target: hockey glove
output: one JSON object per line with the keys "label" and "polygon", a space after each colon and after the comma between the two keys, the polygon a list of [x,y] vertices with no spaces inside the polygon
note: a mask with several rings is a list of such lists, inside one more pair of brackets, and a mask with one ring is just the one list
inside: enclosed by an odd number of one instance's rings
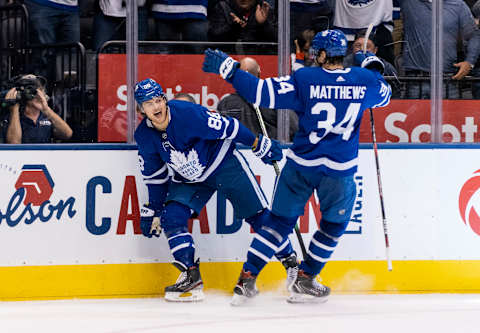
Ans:
{"label": "hockey glove", "polygon": [[143,235],[149,238],[153,237],[151,236],[159,237],[161,233],[160,219],[160,215],[161,211],[150,208],[148,204],[145,204],[141,209],[141,217],[140,224]]}
{"label": "hockey glove", "polygon": [[374,54],[370,52],[363,53],[362,51],[359,51],[355,53],[354,58],[355,64],[363,68],[367,68],[368,69],[377,71],[383,74],[385,67],[383,62]]}
{"label": "hockey glove", "polygon": [[240,65],[237,61],[230,57],[225,53],[217,49],[218,50],[207,49],[205,52],[205,56],[202,68],[204,72],[208,72],[212,73],[219,74],[222,78],[227,80],[232,78],[234,74]]}
{"label": "hockey glove", "polygon": [[282,159],[283,153],[279,145],[278,141],[269,139],[261,134],[259,134],[255,141],[254,145],[252,146],[252,150],[255,156],[259,157],[264,163],[272,165],[274,161],[278,161]]}

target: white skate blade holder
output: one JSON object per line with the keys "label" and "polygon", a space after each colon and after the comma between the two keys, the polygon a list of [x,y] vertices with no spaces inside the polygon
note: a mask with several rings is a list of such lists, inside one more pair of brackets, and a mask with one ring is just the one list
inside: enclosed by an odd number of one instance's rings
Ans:
{"label": "white skate blade holder", "polygon": [[315,304],[324,303],[328,300],[328,296],[318,297],[310,295],[291,292],[289,297],[287,298],[287,302],[290,303],[295,304],[302,303]]}
{"label": "white skate blade holder", "polygon": [[171,302],[199,302],[204,300],[205,296],[202,289],[198,288],[199,289],[195,289],[185,292],[166,292],[165,295],[165,300]]}

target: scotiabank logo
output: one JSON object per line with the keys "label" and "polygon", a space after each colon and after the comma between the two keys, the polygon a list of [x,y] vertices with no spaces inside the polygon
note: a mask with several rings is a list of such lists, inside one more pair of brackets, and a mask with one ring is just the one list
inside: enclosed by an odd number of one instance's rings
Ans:
{"label": "scotiabank logo", "polygon": [[465,183],[462,188],[460,192],[459,199],[459,208],[461,217],[465,224],[471,228],[476,234],[480,235],[480,217],[476,210],[476,206],[480,208],[480,170],[477,170]]}
{"label": "scotiabank logo", "polygon": [[[74,208],[75,202],[75,197],[70,197],[65,200],[60,200],[56,203],[51,203],[51,198],[54,191],[54,184],[53,179],[46,166],[42,165],[24,165],[14,185],[15,191],[8,201],[6,208],[0,208],[0,224],[4,221],[11,227],[16,227],[21,221],[26,224],[30,224],[38,220],[42,222],[47,222],[54,218],[60,221],[66,214],[70,219],[77,213]],[[6,186],[1,189],[5,191],[9,188]]]}

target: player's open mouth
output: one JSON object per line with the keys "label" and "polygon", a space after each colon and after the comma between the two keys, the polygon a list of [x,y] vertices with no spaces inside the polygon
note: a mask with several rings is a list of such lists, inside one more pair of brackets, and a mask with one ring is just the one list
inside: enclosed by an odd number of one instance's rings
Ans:
{"label": "player's open mouth", "polygon": [[159,112],[154,113],[154,116],[158,116],[161,115],[162,111],[157,111]]}

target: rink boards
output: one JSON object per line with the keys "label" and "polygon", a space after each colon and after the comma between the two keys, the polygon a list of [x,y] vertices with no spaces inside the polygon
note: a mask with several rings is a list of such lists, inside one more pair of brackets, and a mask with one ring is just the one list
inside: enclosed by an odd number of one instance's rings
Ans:
{"label": "rink boards", "polygon": [[[0,161],[0,271],[0,299],[145,296],[161,294],[166,285],[174,282],[179,273],[169,263],[171,257],[163,234],[158,240],[142,237],[139,226],[139,208],[147,196],[137,166],[136,147],[130,145],[64,146],[2,146]],[[357,196],[351,222],[330,262],[322,273],[323,280],[338,292],[480,292],[480,214],[480,151],[477,145],[386,145],[381,146],[379,152],[385,207],[393,261],[393,272],[388,272],[385,260],[385,247],[380,208],[374,155],[371,146],[362,146],[359,155],[359,169],[355,177],[357,184]],[[237,278],[252,235],[248,225],[234,220],[231,204],[220,196],[214,195],[198,219],[190,221],[206,289],[230,292]],[[247,150],[242,150],[269,199],[275,182],[273,168],[260,162]],[[259,289],[266,290],[282,288],[285,273],[279,262],[271,262],[259,278]],[[321,215],[316,198],[311,198],[300,222],[304,240],[308,243]],[[299,253],[296,237],[292,234],[291,238]]]}

